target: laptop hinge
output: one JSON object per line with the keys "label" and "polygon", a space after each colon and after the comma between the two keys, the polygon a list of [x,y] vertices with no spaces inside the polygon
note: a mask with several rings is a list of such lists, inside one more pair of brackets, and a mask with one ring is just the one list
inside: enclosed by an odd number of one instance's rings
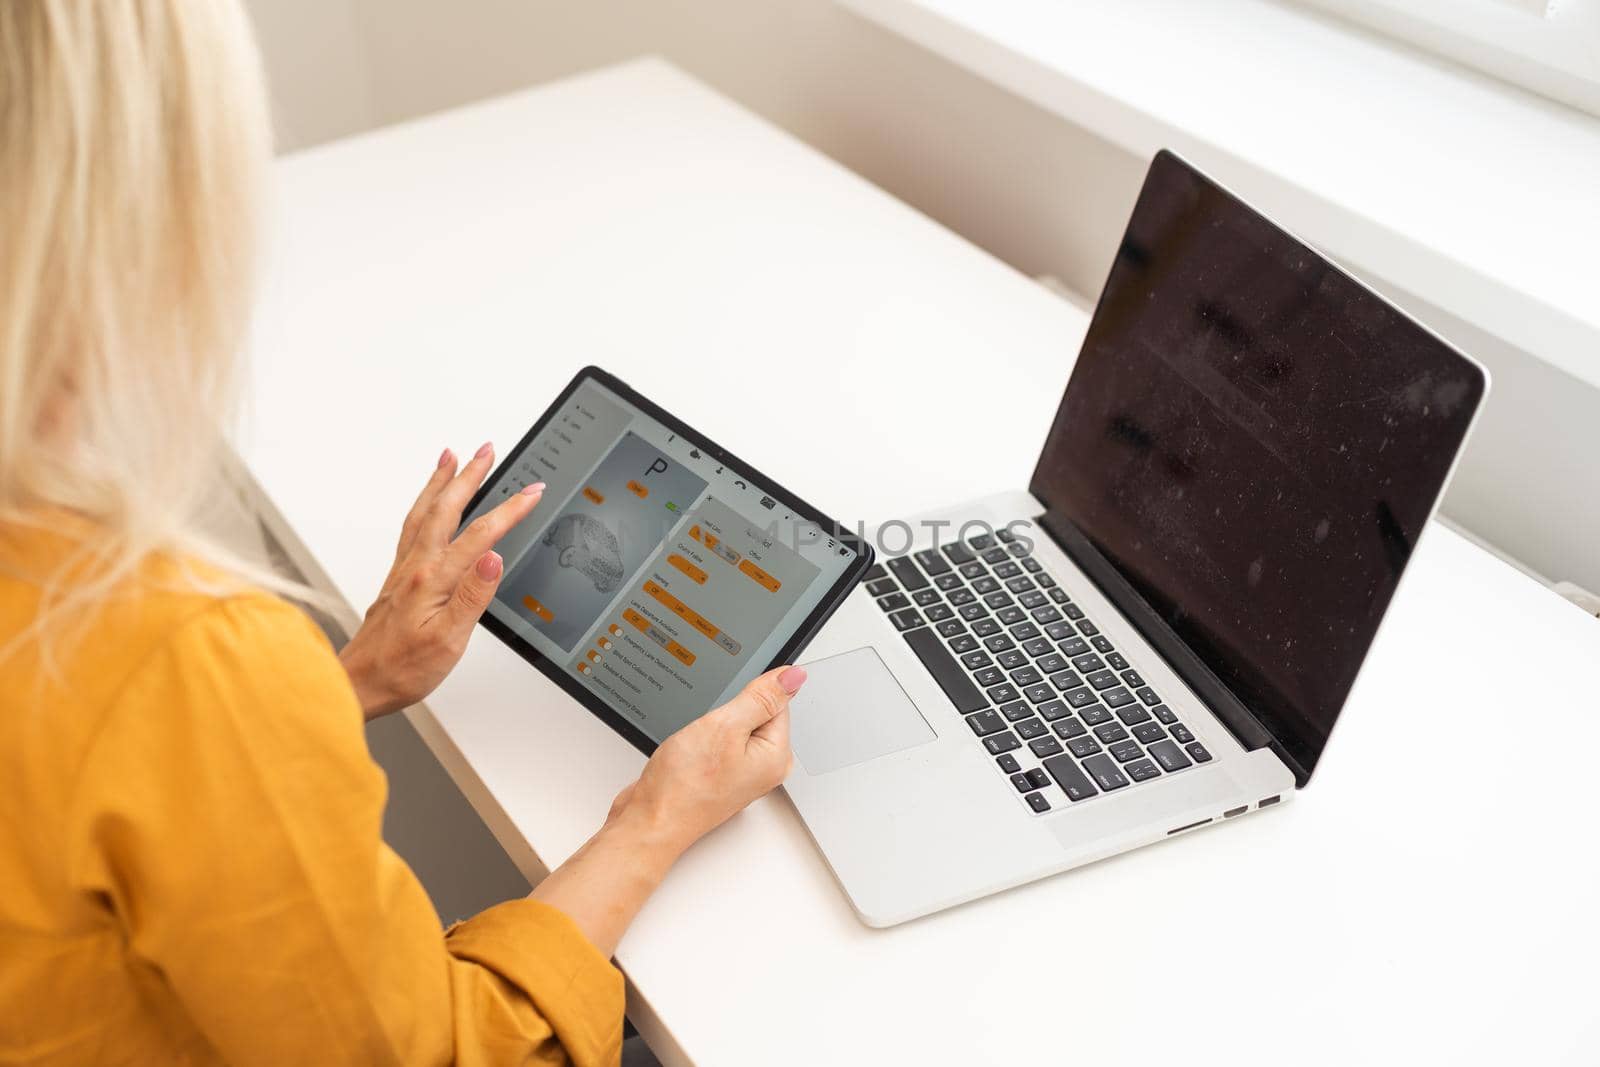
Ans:
{"label": "laptop hinge", "polygon": [[1256,715],[1218,678],[1072,521],[1047,511],[1034,520],[1119,610],[1247,750],[1270,748],[1295,776],[1297,787],[1305,785],[1310,772],[1291,756]]}

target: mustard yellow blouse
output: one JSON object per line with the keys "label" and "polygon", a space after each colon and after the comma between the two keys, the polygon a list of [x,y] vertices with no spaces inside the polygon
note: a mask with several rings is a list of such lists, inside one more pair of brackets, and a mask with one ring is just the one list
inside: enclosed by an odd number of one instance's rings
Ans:
{"label": "mustard yellow blouse", "polygon": [[151,564],[48,665],[26,633],[41,604],[35,576],[65,550],[58,537],[0,531],[0,650],[13,646],[0,662],[0,1063],[385,1064],[618,1063],[623,1011],[622,977],[562,912],[528,899],[504,903],[444,932],[417,878],[379,837],[387,783],[366,750],[361,714],[349,682],[326,640],[300,611],[263,593],[213,597],[170,589],[171,565]]}

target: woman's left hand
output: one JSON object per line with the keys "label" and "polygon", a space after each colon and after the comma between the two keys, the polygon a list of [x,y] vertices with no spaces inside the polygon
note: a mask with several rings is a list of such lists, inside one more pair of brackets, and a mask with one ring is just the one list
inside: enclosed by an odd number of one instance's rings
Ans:
{"label": "woman's left hand", "polygon": [[459,660],[476,623],[494,596],[504,570],[503,560],[492,547],[535,508],[542,496],[543,482],[528,486],[479,517],[454,537],[468,501],[494,464],[492,445],[485,444],[457,475],[455,457],[447,448],[404,522],[393,568],[363,622],[340,654],[368,720],[416,703],[432,691]]}

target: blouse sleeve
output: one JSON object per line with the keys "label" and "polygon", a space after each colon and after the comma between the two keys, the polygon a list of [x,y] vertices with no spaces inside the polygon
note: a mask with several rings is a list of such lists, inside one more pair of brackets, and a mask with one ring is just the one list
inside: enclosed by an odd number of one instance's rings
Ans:
{"label": "blouse sleeve", "polygon": [[380,835],[387,782],[366,750],[361,714],[345,672],[321,635],[297,609],[264,595],[221,601],[184,625],[124,688],[92,745],[69,814],[74,831],[72,866],[78,890],[104,902],[122,928],[132,955],[155,970],[223,1059],[242,1064],[310,1063],[615,1064],[619,1061],[623,1010],[622,976],[562,912],[531,899],[503,903],[444,933],[422,886]]}

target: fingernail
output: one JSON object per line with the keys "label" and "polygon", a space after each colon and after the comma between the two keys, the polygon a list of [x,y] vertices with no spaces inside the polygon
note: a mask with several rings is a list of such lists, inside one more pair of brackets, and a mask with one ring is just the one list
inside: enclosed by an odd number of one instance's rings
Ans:
{"label": "fingernail", "polygon": [[778,678],[779,685],[791,695],[797,693],[807,679],[807,673],[803,668],[796,666],[791,666],[781,673]]}
{"label": "fingernail", "polygon": [[477,563],[476,570],[479,577],[486,581],[492,581],[498,578],[502,570],[503,562],[497,552],[489,551],[482,556]]}
{"label": "fingernail", "polygon": [[475,458],[483,458],[489,456],[492,452],[492,443],[486,442],[476,451]]}
{"label": "fingernail", "polygon": [[446,448],[441,453],[437,464],[437,468],[444,468],[449,464],[452,458],[452,453],[450,449]]}
{"label": "fingernail", "polygon": [[524,487],[520,494],[529,496],[542,494],[547,485],[542,482],[537,482]]}

